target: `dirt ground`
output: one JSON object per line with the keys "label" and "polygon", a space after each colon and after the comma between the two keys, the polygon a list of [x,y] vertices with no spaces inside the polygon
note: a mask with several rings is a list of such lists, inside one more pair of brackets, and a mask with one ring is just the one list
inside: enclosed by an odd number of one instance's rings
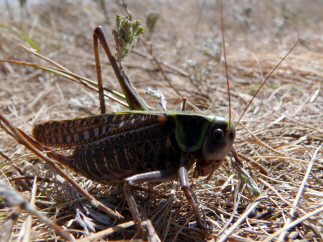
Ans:
{"label": "dirt ground", "polygon": [[[321,1],[253,1],[231,0],[224,3],[223,9],[225,42],[230,90],[232,121],[236,123],[263,81],[299,40],[297,45],[275,71],[250,106],[237,127],[236,140],[234,146],[245,168],[258,186],[261,193],[260,200],[238,189],[239,181],[229,159],[215,172],[210,180],[191,178],[191,185],[204,212],[209,232],[198,228],[192,210],[178,183],[174,192],[173,183],[164,183],[149,190],[147,183],[133,190],[142,217],[150,220],[157,234],[149,239],[159,238],[163,241],[227,241],[244,241],[272,239],[296,241],[322,241],[323,166],[322,149],[318,149],[323,141],[323,99],[322,94],[323,72],[323,22]],[[82,85],[62,76],[31,66],[30,63],[53,67],[55,62],[77,75],[96,81],[92,34],[95,26],[101,25],[105,29],[110,44],[114,50],[112,30],[116,28],[115,17],[117,13],[125,15],[125,9],[119,1],[45,1],[26,1],[26,5],[20,6],[17,1],[0,1],[0,113],[8,118],[13,125],[30,135],[34,124],[49,120],[68,119],[100,114],[98,94]],[[166,98],[168,110],[181,110],[183,95],[188,99],[187,109],[229,117],[229,105],[223,52],[219,1],[176,0],[146,1],[126,1],[133,19],[140,19],[146,31],[142,37],[148,45],[147,49],[141,41],[124,61],[125,70],[141,96],[156,110],[162,110],[157,101],[145,94],[147,87],[162,91]],[[60,225],[77,240],[90,235],[96,241],[130,240],[136,233],[135,226],[125,227],[121,231],[102,235],[96,233],[120,223],[93,206],[47,165],[6,133],[4,129],[0,128],[0,178],[3,182],[0,186],[0,196],[7,199],[0,199],[0,229],[3,236],[12,230],[10,240],[51,241],[58,240],[58,232],[35,215],[28,222],[26,209],[21,210],[21,204],[13,204],[4,188],[5,184],[29,201],[44,215]],[[87,191],[109,207],[119,212],[129,221],[133,220],[121,189],[90,181],[66,169],[73,179]],[[122,92],[120,87],[104,52],[100,49],[104,86]],[[107,98],[107,112],[114,112],[128,109]],[[159,16],[154,31],[150,32],[146,20],[153,13]],[[50,59],[51,63],[27,51],[31,48],[38,49],[39,54]],[[7,62],[2,60],[25,62],[25,65]],[[72,150],[61,150],[62,153],[71,154]],[[282,233],[282,228],[287,228],[287,234]],[[248,213],[247,219],[238,220]],[[15,213],[19,218],[11,219]],[[254,209],[247,211],[254,204]]]}

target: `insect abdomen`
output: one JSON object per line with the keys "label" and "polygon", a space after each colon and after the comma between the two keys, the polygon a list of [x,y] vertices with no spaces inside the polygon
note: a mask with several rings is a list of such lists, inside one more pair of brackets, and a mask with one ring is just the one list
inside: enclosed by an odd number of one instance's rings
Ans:
{"label": "insect abdomen", "polygon": [[165,170],[169,165],[173,165],[178,162],[180,153],[179,149],[174,149],[173,144],[170,148],[170,136],[159,140],[123,146],[114,146],[112,147],[106,146],[102,148],[90,149],[86,145],[77,147],[73,154],[74,158],[74,163],[75,169],[82,173],[83,175],[92,180],[102,183],[111,184],[115,184],[123,182],[125,178],[136,174],[156,170]]}

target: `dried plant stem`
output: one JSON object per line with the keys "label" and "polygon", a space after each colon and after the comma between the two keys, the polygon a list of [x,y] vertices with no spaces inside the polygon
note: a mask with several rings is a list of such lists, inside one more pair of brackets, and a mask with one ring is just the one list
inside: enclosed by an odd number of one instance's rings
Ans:
{"label": "dried plant stem", "polygon": [[[297,159],[288,157],[272,156],[252,156],[248,158],[253,159],[261,159],[259,158],[268,159],[273,159],[282,160],[291,161],[297,163],[307,164],[307,165],[311,162],[309,162],[305,160]],[[317,164],[312,164],[317,168],[323,168],[323,165]]]}
{"label": "dried plant stem", "polygon": [[323,212],[323,206],[320,206],[319,208],[311,212],[306,214],[300,218],[289,224],[288,226],[284,227],[268,237],[264,240],[262,241],[265,242],[272,241],[273,239],[282,233],[286,231],[304,221],[308,219],[312,216],[314,216],[322,212]]}
{"label": "dried plant stem", "polygon": [[234,231],[247,217],[259,204],[263,199],[267,198],[267,195],[264,194],[262,195],[256,199],[253,204],[249,206],[249,207],[239,218],[227,231],[224,231],[224,234],[216,240],[219,242],[226,241],[226,240],[230,234],[232,234]]}
{"label": "dried plant stem", "polygon": [[[313,167],[314,161],[316,160],[318,152],[322,148],[323,144],[323,142],[316,150],[309,164],[305,175],[303,179],[302,183],[299,188],[298,192],[295,199],[293,203],[293,206],[296,207],[301,197],[305,187],[305,185],[307,181],[311,171]],[[291,207],[289,215],[288,215],[284,226],[283,229],[289,226],[290,223],[294,215],[295,211],[296,210],[292,207]],[[278,239],[278,241],[284,241],[284,239],[286,235],[286,229],[285,231],[281,233]]]}
{"label": "dried plant stem", "polygon": [[149,239],[149,241],[154,242],[161,242],[161,241],[156,232],[153,225],[150,220],[146,220],[142,222],[144,223],[143,224],[146,228],[148,233]]}
{"label": "dried plant stem", "polygon": [[19,212],[23,209],[27,211],[28,213],[37,217],[43,222],[50,226],[51,227],[60,235],[62,239],[69,241],[73,240],[71,236],[64,230],[54,222],[50,220],[39,212],[29,203],[17,192],[4,182],[4,181],[0,180],[0,195],[4,197],[10,203],[15,206],[19,206],[19,210],[16,211]]}
{"label": "dried plant stem", "polygon": [[13,227],[19,217],[20,214],[22,210],[22,207],[20,206],[13,206],[10,210],[8,215],[5,221],[2,226],[2,230],[0,236],[0,240],[1,242],[5,242],[10,241],[11,234],[13,229]]}
{"label": "dried plant stem", "polygon": [[[288,201],[282,197],[276,189],[268,183],[262,179],[260,178],[257,179],[262,182],[262,183],[268,187],[274,192],[275,192],[278,197],[285,203],[291,207],[295,210],[296,210],[305,215],[307,214],[304,210],[298,207],[296,207]],[[318,224],[319,222],[322,227],[323,225],[323,223],[318,221]]]}
{"label": "dried plant stem", "polygon": [[[220,236],[222,235],[229,226],[233,220],[237,213],[237,209],[240,201],[241,196],[239,196],[239,185],[238,183],[235,190],[234,199],[234,205],[233,210],[230,217],[227,221],[225,225],[218,234]],[[225,233],[224,240],[230,235],[229,233]],[[221,241],[220,239],[219,241]]]}
{"label": "dried plant stem", "polygon": [[31,48],[28,48],[28,47],[22,44],[18,44],[19,47],[28,52],[48,62],[52,64],[58,68],[62,70],[64,70],[71,73],[71,71],[66,68],[65,67],[50,59],[36,52],[37,51]]}
{"label": "dried plant stem", "polygon": [[[24,226],[24,229],[19,230],[22,232],[23,230],[24,232],[22,239],[23,238],[22,242],[29,242],[30,238],[30,233],[32,222],[32,217],[30,213],[26,218],[22,226]],[[37,191],[37,177],[34,177],[34,181],[33,183],[31,199],[30,204],[31,206],[35,206],[36,195]]]}
{"label": "dried plant stem", "polygon": [[252,141],[259,145],[260,145],[272,151],[277,154],[284,156],[285,156],[285,154],[274,149],[262,141],[245,126],[241,123],[240,123],[251,135],[253,139]]}
{"label": "dried plant stem", "polygon": [[[96,240],[101,238],[105,236],[107,236],[115,232],[125,229],[134,225],[135,224],[134,221],[129,221],[107,229],[103,230],[92,235],[86,237],[82,239],[75,240],[75,242],[85,242],[93,240]],[[136,241],[138,240],[134,240],[132,241]]]}
{"label": "dried plant stem", "polygon": [[0,156],[4,158],[5,159],[10,162],[11,161],[9,157],[0,150]]}
{"label": "dried plant stem", "polygon": [[[190,77],[191,75],[187,72],[179,68],[165,62],[160,60],[157,61],[161,64],[159,65],[161,65],[166,67],[172,70],[185,77]],[[136,54],[149,60],[154,60],[152,56],[150,55],[148,55],[141,52],[143,51],[138,51],[133,49],[131,52]]]}
{"label": "dried plant stem", "polygon": [[[141,40],[144,44],[144,46],[148,52],[151,56],[153,61],[156,63],[164,78],[167,82],[170,87],[178,96],[182,98],[184,96],[179,93],[179,92],[172,84],[170,80],[167,76],[163,69],[163,68],[160,63],[154,55],[153,56],[152,50],[149,50],[146,43],[143,39],[144,38],[140,38]],[[197,111],[201,111],[200,109],[193,104],[187,100],[188,105],[189,105]]]}
{"label": "dried plant stem", "polygon": [[[22,180],[34,179],[36,177],[34,176],[30,176],[25,175],[17,177],[12,177],[8,178],[9,181]],[[41,180],[39,181],[45,180],[46,182],[50,182],[50,179],[49,178],[37,177],[37,180]]]}

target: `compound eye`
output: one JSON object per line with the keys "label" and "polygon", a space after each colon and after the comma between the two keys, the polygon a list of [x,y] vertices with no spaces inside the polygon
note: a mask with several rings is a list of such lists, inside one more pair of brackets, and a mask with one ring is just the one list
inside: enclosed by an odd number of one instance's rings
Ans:
{"label": "compound eye", "polygon": [[215,129],[213,132],[213,136],[216,141],[218,142],[222,142],[223,140],[225,135],[223,130],[219,128],[220,129]]}

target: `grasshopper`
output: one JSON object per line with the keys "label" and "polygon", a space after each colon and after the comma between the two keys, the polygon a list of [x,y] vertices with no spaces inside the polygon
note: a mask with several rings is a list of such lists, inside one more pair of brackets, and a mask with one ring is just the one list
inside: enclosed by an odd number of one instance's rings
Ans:
{"label": "grasshopper", "polygon": [[[226,119],[212,114],[206,114],[188,111],[180,111],[158,112],[151,111],[147,104],[142,100],[119,68],[111,52],[106,36],[102,27],[97,27],[94,31],[94,43],[98,77],[100,86],[100,73],[97,43],[99,39],[107,54],[117,77],[126,97],[131,110],[122,112],[105,114],[68,120],[50,121],[35,125],[32,134],[36,141],[46,146],[65,148],[76,147],[71,157],[57,156],[56,160],[80,174],[92,180],[102,183],[115,185],[123,183],[126,196],[140,236],[143,232],[140,216],[128,186],[144,182],[157,183],[176,180],[180,180],[181,187],[193,209],[199,227],[204,228],[199,210],[189,185],[188,172],[196,162],[195,177],[209,175],[221,165],[231,149],[235,138],[235,126]],[[102,105],[100,110],[104,112]]]}
{"label": "grasshopper", "polygon": [[[156,183],[179,180],[181,188],[193,210],[199,228],[207,229],[203,222],[195,196],[189,184],[188,172],[195,165],[194,177],[203,176],[211,176],[214,171],[219,168],[232,149],[235,138],[235,125],[228,119],[214,115],[188,111],[168,111],[162,112],[152,111],[135,90],[123,70],[121,70],[111,52],[106,36],[102,27],[96,27],[93,34],[96,66],[99,89],[101,115],[66,120],[50,121],[35,125],[32,133],[35,140],[43,146],[66,148],[76,148],[71,156],[61,156],[53,152],[49,152],[57,161],[78,173],[94,181],[111,185],[123,184],[127,200],[138,231],[138,237],[143,237],[144,231],[140,214],[130,190],[130,186],[143,182]],[[98,47],[99,40],[104,49],[126,97],[130,110],[116,113],[105,113]]]}

